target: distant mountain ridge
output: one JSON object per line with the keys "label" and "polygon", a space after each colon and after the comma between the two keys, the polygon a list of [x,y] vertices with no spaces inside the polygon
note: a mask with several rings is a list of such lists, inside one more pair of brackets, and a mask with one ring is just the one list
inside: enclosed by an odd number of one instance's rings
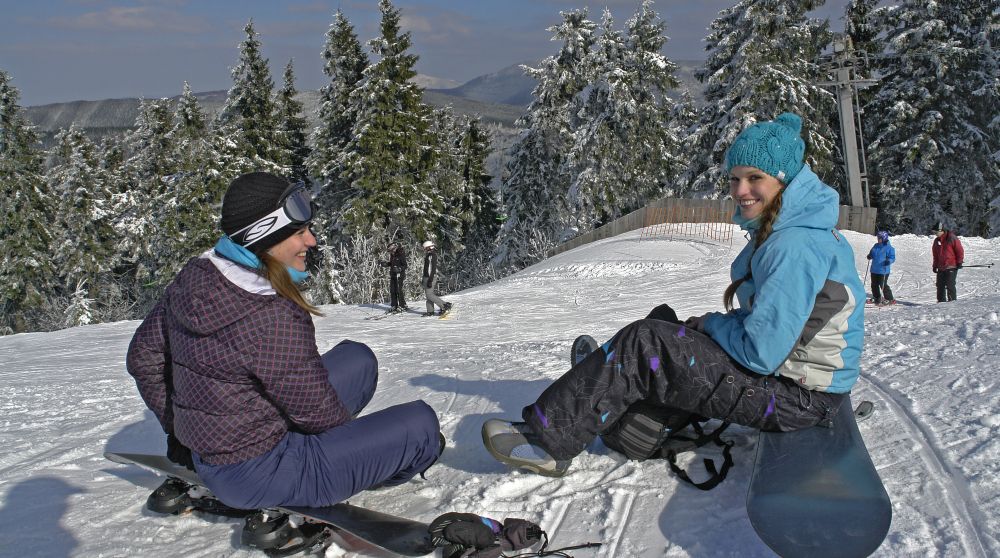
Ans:
{"label": "distant mountain ridge", "polygon": [[[428,89],[436,93],[483,102],[527,107],[533,99],[532,92],[538,81],[527,75],[521,66],[526,66],[535,68],[540,67],[540,61],[528,61],[509,66],[496,72],[479,76],[457,87],[446,89]],[[677,69],[676,76],[680,82],[680,89],[687,91],[696,101],[700,101],[703,85],[694,77],[694,73],[704,62],[696,60],[676,60]]]}
{"label": "distant mountain ridge", "polygon": [[[520,64],[514,64],[493,73],[482,75],[456,87],[446,87],[456,82],[427,76],[419,75],[413,81],[424,88],[423,102],[434,107],[451,106],[456,114],[480,117],[486,122],[499,124],[506,127],[513,127],[517,119],[524,114],[533,97],[532,92],[538,82],[525,74]],[[60,130],[75,124],[95,140],[109,135],[122,133],[134,127],[140,100],[135,97],[94,101],[76,101],[24,107],[25,114],[36,127],[46,146],[51,145],[55,134]],[[690,92],[695,99],[700,101],[702,86],[693,76],[701,61],[674,61],[678,66],[677,76],[681,83],[681,88]],[[225,103],[227,90],[194,93],[208,117],[213,118]],[[303,104],[309,128],[317,125],[318,91],[302,91],[297,97]],[[534,68],[539,62],[525,62]],[[170,98],[177,101],[180,95]]]}

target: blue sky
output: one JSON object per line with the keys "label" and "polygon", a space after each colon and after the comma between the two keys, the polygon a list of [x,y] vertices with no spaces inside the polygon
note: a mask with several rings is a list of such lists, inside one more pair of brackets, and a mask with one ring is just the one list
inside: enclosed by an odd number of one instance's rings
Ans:
{"label": "blue sky", "polygon": [[[294,59],[299,90],[320,88],[325,82],[320,52],[334,13],[339,7],[354,25],[362,43],[378,34],[378,0],[32,0],[0,0],[0,69],[11,74],[24,106],[66,101],[143,96],[150,98],[179,95],[186,80],[196,92],[227,89],[231,84],[230,69],[236,62],[244,25],[252,17],[277,83],[288,59]],[[394,5],[402,11],[404,30],[411,30],[419,73],[462,82],[510,65],[549,56],[558,48],[545,29],[559,22],[559,11],[589,7],[591,19],[599,21],[605,5],[613,12],[619,29],[634,12],[641,0],[608,0],[593,4],[583,0],[396,0]],[[737,0],[658,0],[653,6],[667,24],[665,54],[675,60],[703,59],[703,41],[707,28],[719,11],[735,4]],[[844,0],[831,0],[814,15],[831,18],[831,29],[841,30]]]}

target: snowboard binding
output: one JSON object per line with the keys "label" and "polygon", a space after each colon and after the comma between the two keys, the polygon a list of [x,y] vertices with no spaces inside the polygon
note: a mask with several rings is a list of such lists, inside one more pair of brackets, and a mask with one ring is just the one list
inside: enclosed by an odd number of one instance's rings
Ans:
{"label": "snowboard binding", "polygon": [[307,522],[300,516],[293,517],[284,512],[268,510],[260,510],[252,513],[246,517],[241,535],[241,543],[246,546],[263,551],[270,556],[286,556],[323,546],[333,533],[328,527]]}

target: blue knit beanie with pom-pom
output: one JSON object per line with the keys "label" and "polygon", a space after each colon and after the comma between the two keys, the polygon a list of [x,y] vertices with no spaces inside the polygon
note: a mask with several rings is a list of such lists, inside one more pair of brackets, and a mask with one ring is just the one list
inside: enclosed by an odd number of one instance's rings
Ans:
{"label": "blue knit beanie with pom-pom", "polygon": [[737,137],[726,153],[725,162],[725,169],[728,174],[736,166],[755,167],[776,178],[784,184],[789,184],[803,167],[805,144],[800,135],[802,124],[801,118],[795,114],[786,112],[777,117],[774,121],[759,122],[744,129]]}

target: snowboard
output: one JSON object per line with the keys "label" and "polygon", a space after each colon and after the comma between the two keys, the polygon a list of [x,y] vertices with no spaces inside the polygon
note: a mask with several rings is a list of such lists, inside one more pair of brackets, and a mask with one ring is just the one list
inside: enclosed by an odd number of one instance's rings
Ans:
{"label": "snowboard", "polygon": [[454,316],[455,310],[454,304],[448,308],[449,309],[438,316],[438,319],[442,320],[446,320],[450,319]]}
{"label": "snowboard", "polygon": [[[808,556],[812,558],[836,557],[845,558],[868,556],[878,548],[888,532],[892,515],[890,499],[872,462],[859,431],[849,394],[843,400],[832,427],[817,426],[793,432],[761,432],[747,498],[746,508],[752,526],[762,541],[781,557]],[[863,403],[858,407],[863,418],[870,416],[872,407]]]}
{"label": "snowboard", "polygon": [[[292,506],[269,508],[278,512],[303,515],[309,521],[331,527],[336,533],[348,535],[344,539],[358,539],[377,549],[404,556],[424,556],[435,551],[426,523],[403,518],[346,503],[339,503],[334,505],[320,508]],[[205,487],[196,473],[172,462],[160,455],[109,452],[104,454],[106,458],[116,463],[137,465],[158,474],[177,479],[195,487]]]}
{"label": "snowboard", "polygon": [[579,335],[574,341],[571,348],[570,362],[574,366],[578,364],[588,356],[592,352],[600,346],[595,339],[588,335]]}

